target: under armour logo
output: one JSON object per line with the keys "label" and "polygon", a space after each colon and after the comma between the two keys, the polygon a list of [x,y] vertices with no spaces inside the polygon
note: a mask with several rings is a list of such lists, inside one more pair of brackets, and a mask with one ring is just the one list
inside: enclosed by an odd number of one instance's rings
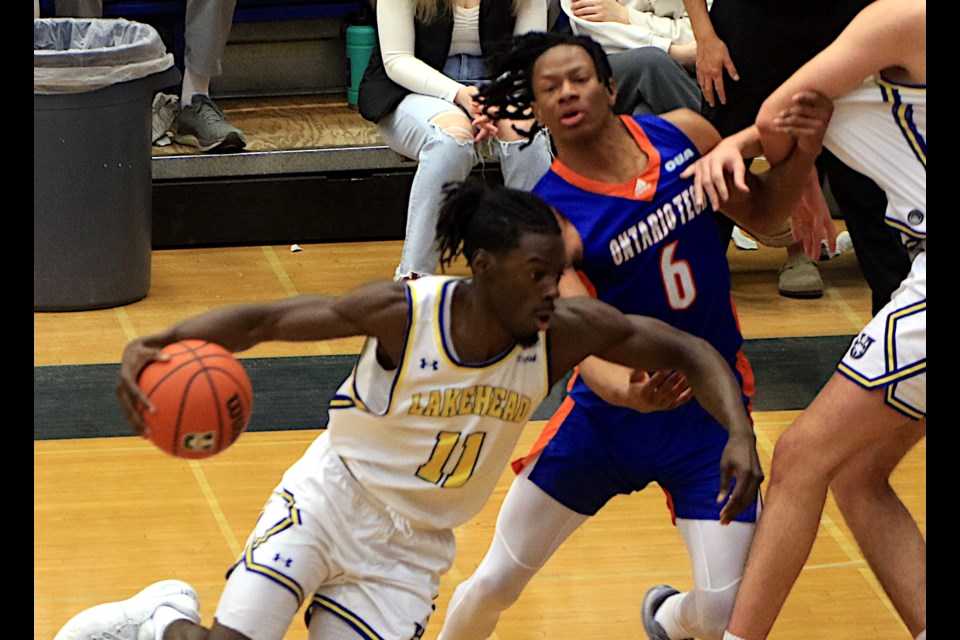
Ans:
{"label": "under armour logo", "polygon": [[858,359],[862,357],[873,343],[874,339],[864,334],[860,334],[853,342],[850,351],[851,357]]}
{"label": "under armour logo", "polygon": [[425,369],[430,365],[434,371],[438,371],[438,360],[433,360],[429,361],[425,358],[421,358],[420,367],[421,369]]}
{"label": "under armour logo", "polygon": [[289,568],[292,564],[293,560],[292,558],[284,558],[278,553],[274,555],[273,561],[276,563],[283,563],[285,567]]}

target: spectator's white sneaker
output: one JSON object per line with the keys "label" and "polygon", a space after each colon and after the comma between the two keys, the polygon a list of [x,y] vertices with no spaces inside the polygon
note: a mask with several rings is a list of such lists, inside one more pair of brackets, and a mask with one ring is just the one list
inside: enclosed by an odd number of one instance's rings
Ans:
{"label": "spectator's white sneaker", "polygon": [[154,630],[152,619],[155,611],[162,606],[172,607],[196,623],[200,622],[199,599],[194,589],[186,583],[178,580],[164,580],[149,586],[128,600],[98,605],[76,614],[57,634],[53,640],[154,640]]}
{"label": "spectator's white sneaker", "polygon": [[739,226],[735,226],[733,230],[731,238],[737,248],[743,250],[758,250],[758,245],[757,241],[749,237],[743,232]]}
{"label": "spectator's white sneaker", "polygon": [[831,259],[851,249],[852,249],[852,241],[849,232],[845,230],[839,233],[836,238],[836,250],[831,253],[825,240],[822,242],[820,258],[821,261]]}

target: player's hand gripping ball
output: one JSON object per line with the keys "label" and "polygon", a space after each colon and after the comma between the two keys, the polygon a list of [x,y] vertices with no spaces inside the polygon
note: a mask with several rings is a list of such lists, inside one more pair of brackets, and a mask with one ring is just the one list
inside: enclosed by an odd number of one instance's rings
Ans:
{"label": "player's hand gripping ball", "polygon": [[185,340],[165,346],[162,350],[171,359],[152,361],[142,371],[138,380],[140,387],[154,406],[156,412],[142,411],[142,415],[149,428],[148,438],[159,448],[175,457],[199,459],[214,455],[230,447],[247,427],[252,412],[253,402],[252,386],[243,365],[226,349],[216,344],[200,340]]}

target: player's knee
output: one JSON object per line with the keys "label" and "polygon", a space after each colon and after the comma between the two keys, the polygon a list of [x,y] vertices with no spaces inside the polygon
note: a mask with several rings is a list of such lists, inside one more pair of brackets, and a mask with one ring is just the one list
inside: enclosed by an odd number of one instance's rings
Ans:
{"label": "player's knee", "polygon": [[483,571],[476,574],[471,578],[472,583],[469,588],[473,597],[482,600],[488,608],[499,610],[504,610],[508,608],[518,599],[529,579],[531,574],[513,565],[496,571]]}
{"label": "player's knee", "polygon": [[843,466],[838,474],[831,480],[830,489],[837,504],[842,512],[856,510],[863,500],[873,497],[880,497],[885,494],[894,493],[889,481],[889,475],[882,468],[856,463]]}
{"label": "player's knee", "polygon": [[775,447],[771,471],[771,483],[777,475],[781,480],[787,478],[799,478],[811,473],[817,473],[821,472],[819,460],[823,457],[817,454],[818,448],[817,443],[800,428],[788,428],[778,439]]}
{"label": "player's knee", "polygon": [[511,606],[519,597],[526,583],[522,577],[514,573],[504,573],[500,574],[484,576],[477,588],[485,595],[484,599],[494,608],[502,610]]}

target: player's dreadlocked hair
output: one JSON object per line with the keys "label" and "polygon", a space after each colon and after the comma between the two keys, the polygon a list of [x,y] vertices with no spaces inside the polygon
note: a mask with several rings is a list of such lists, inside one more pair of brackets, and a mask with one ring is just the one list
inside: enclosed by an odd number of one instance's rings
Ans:
{"label": "player's dreadlocked hair", "polygon": [[[533,118],[531,104],[534,100],[532,83],[533,69],[536,62],[546,51],[557,46],[570,45],[582,47],[593,60],[598,79],[605,86],[611,88],[612,71],[605,53],[600,45],[588,36],[568,34],[539,32],[531,32],[514,37],[509,49],[502,53],[491,56],[487,63],[490,74],[495,80],[481,88],[477,100],[481,103],[483,112],[492,119],[509,119],[522,120]],[[528,131],[514,125],[515,130],[531,140],[542,127],[535,121]]]}
{"label": "player's dreadlocked hair", "polygon": [[528,192],[497,186],[487,186],[477,181],[447,183],[444,187],[444,203],[441,208],[437,225],[436,240],[440,253],[440,265],[443,270],[461,253],[469,266],[475,251],[485,249],[493,253],[499,253],[518,247],[521,236],[525,233],[560,234],[559,226],[551,208],[538,197]]}

